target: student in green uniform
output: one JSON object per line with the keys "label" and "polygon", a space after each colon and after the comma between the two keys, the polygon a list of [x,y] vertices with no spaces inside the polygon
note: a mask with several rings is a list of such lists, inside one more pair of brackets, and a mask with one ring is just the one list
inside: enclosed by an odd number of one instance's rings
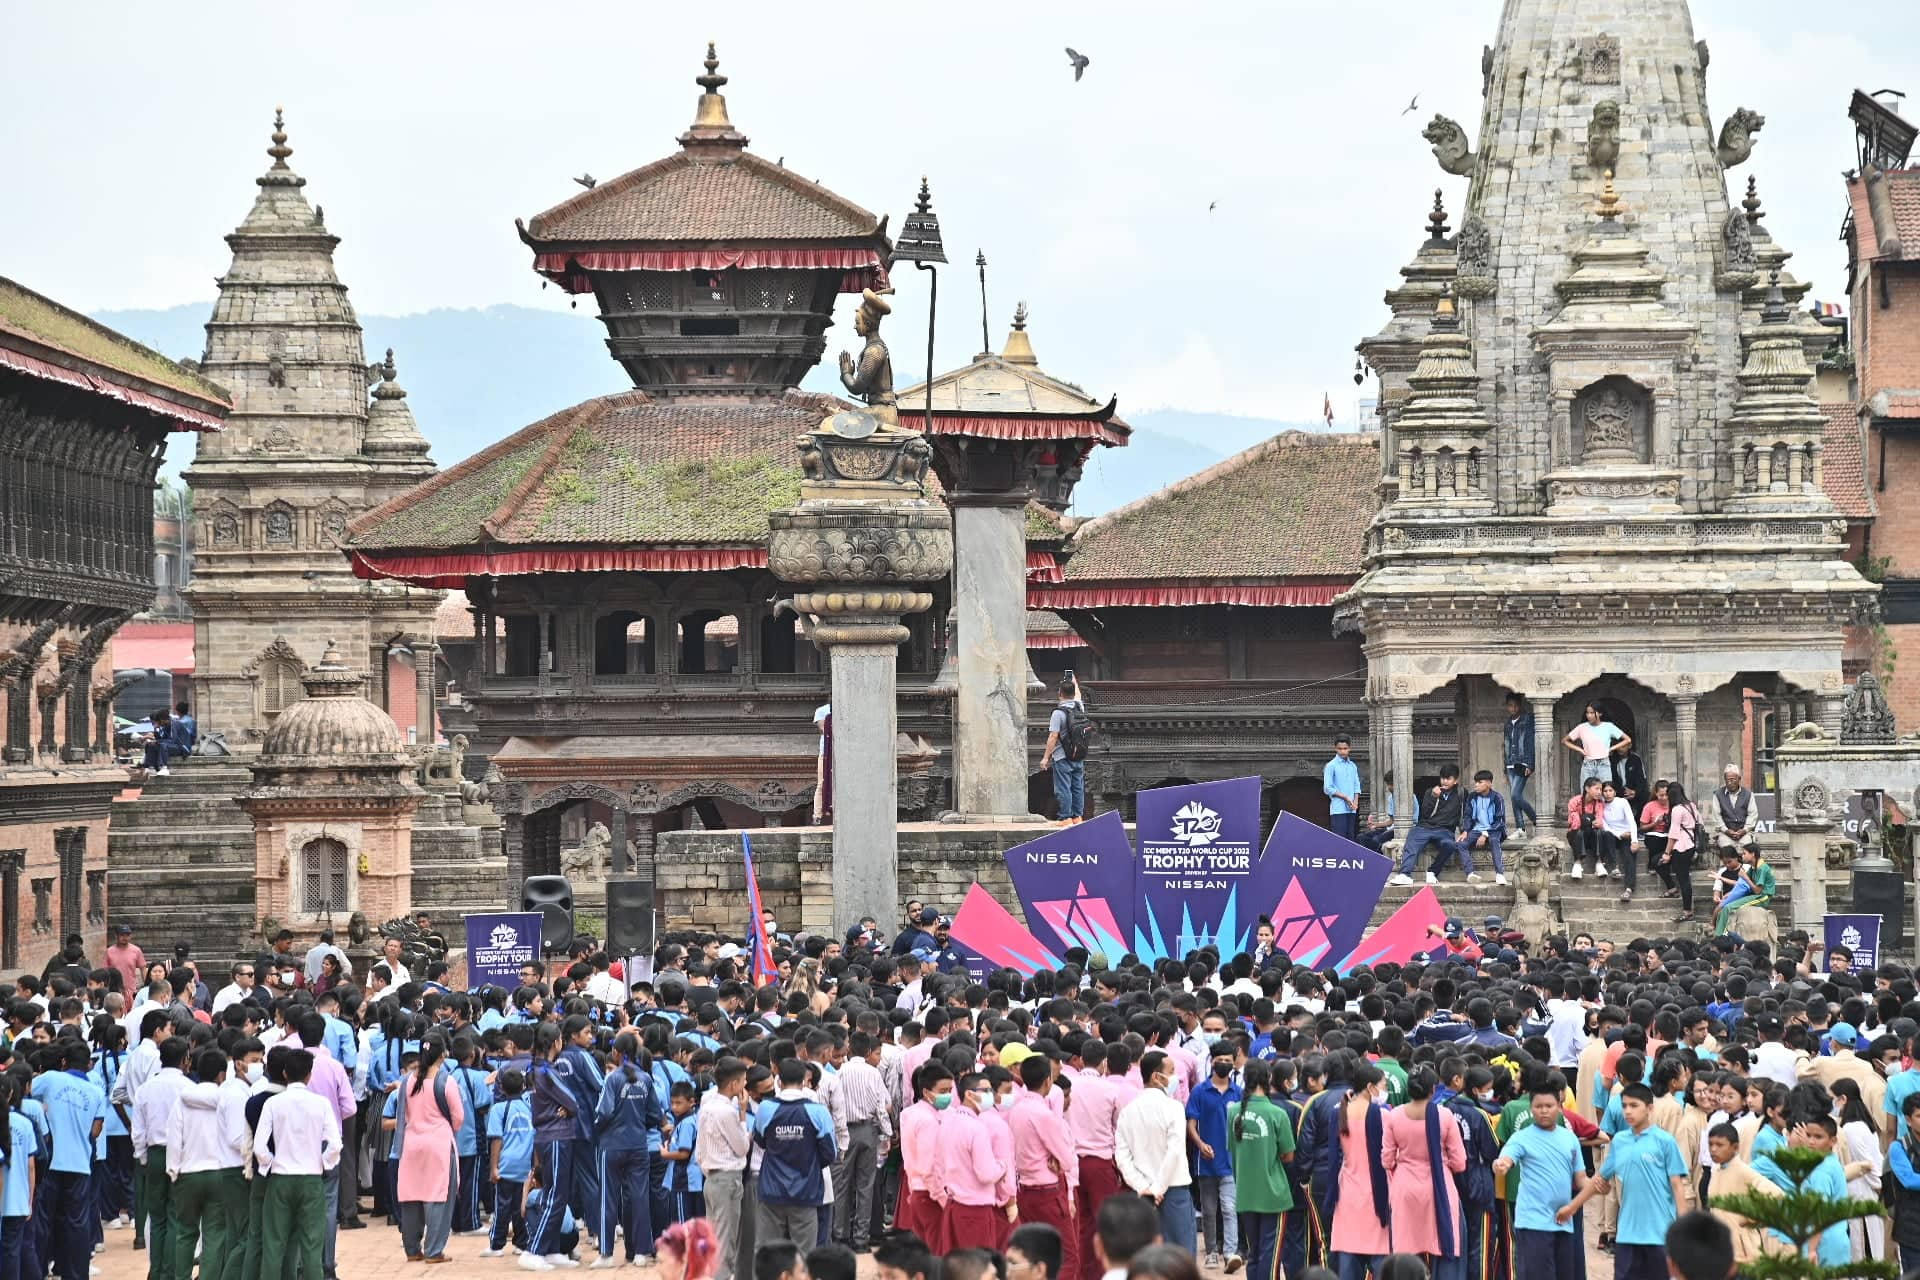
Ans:
{"label": "student in green uniform", "polygon": [[1241,1216],[1242,1246],[1247,1258],[1251,1280],[1280,1280],[1279,1244],[1287,1213],[1295,1207],[1286,1165],[1292,1161],[1296,1141],[1287,1115],[1271,1098],[1272,1073],[1268,1064],[1255,1060],[1245,1066],[1242,1101],[1228,1108],[1228,1142],[1238,1195],[1237,1206]]}

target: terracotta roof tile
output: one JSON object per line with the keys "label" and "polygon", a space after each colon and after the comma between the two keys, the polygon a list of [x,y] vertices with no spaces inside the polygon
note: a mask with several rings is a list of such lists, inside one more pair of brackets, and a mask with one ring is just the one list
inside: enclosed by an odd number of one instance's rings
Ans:
{"label": "terracotta roof tile", "polygon": [[355,521],[351,530],[356,548],[442,550],[488,545],[496,550],[517,546],[672,544],[756,544],[768,536],[767,513],[798,501],[801,476],[794,439],[846,404],[831,397],[789,390],[782,399],[736,404],[657,402],[637,390],[591,400],[525,429]]}
{"label": "terracotta roof tile", "polygon": [[476,632],[468,598],[463,590],[454,589],[447,591],[435,613],[435,636],[441,640],[474,639]]}
{"label": "terracotta roof tile", "polygon": [[[1895,227],[1901,239],[1903,255],[1908,261],[1920,257],[1920,167],[1886,172],[1885,179]],[[1856,177],[1848,181],[1848,193],[1857,242],[1856,253],[1863,260],[1881,257],[1878,235],[1871,213],[1865,179]]]}
{"label": "terracotta roof tile", "polygon": [[1082,524],[1071,538],[1067,583],[1129,579],[1358,577],[1362,567],[1362,534],[1378,507],[1374,489],[1381,476],[1377,435],[1285,432],[1151,495]]}
{"label": "terracotta roof tile", "polygon": [[744,152],[723,161],[695,159],[682,151],[600,184],[534,217],[526,229],[530,240],[559,243],[652,241],[759,241],[869,238],[877,233],[880,221],[874,214],[780,166]]}
{"label": "terracotta roof tile", "polygon": [[225,411],[232,400],[224,388],[131,339],[12,280],[0,276],[0,337],[11,334],[129,379],[163,387]]}
{"label": "terracotta roof tile", "polygon": [[1878,513],[1867,475],[1865,430],[1859,416],[1859,406],[1854,402],[1821,403],[1820,409],[1825,422],[1823,437],[1823,486],[1829,498],[1849,519],[1871,519]]}

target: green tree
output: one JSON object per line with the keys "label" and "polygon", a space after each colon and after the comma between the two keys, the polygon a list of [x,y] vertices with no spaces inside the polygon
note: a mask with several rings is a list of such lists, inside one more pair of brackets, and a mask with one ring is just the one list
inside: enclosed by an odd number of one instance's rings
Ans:
{"label": "green tree", "polygon": [[1746,1263],[1739,1274],[1757,1280],[1841,1280],[1847,1278],[1898,1280],[1901,1272],[1893,1262],[1870,1260],[1853,1261],[1843,1265],[1823,1266],[1815,1258],[1817,1238],[1829,1227],[1856,1219],[1885,1215],[1881,1203],[1867,1199],[1835,1198],[1805,1187],[1806,1181],[1826,1158],[1826,1154],[1807,1147],[1785,1147],[1769,1152],[1769,1157],[1792,1184],[1793,1189],[1776,1197],[1749,1191],[1738,1195],[1710,1197],[1712,1207],[1739,1215],[1759,1227],[1776,1231],[1795,1244],[1794,1256],[1765,1256]]}

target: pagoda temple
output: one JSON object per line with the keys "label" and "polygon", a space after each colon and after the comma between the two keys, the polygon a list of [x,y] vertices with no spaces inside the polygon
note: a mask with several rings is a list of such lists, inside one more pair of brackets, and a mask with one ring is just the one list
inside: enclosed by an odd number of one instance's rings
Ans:
{"label": "pagoda temple", "polygon": [[[520,226],[537,272],[570,292],[592,296],[633,389],[557,411],[352,523],[347,551],[360,577],[463,589],[474,617],[474,653],[456,717],[497,774],[491,802],[503,817],[511,877],[562,870],[563,833],[589,836],[567,867],[576,880],[650,866],[655,833],[685,826],[756,826],[805,821],[814,800],[827,681],[818,652],[773,602],[782,593],[768,566],[769,513],[795,505],[803,482],[794,440],[851,403],[797,388],[823,354],[837,296],[885,286],[890,245],[883,218],[753,152],[730,120],[716,55],[709,45],[695,119],[673,154],[579,193]],[[903,812],[932,807],[933,737],[944,737],[944,707],[928,687],[940,660],[933,619],[945,614],[945,603],[912,619],[899,661]]]}

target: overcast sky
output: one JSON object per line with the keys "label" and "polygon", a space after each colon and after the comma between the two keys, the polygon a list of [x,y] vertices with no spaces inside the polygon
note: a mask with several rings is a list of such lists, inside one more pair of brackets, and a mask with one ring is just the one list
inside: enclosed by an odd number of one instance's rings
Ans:
{"label": "overcast sky", "polygon": [[[1480,106],[1479,50],[1497,34],[1497,0],[1439,6],[1407,0],[1210,4],[1027,1],[1016,10],[950,3],[509,4],[339,1],[325,5],[193,3],[11,5],[0,53],[0,272],[87,311],[209,300],[229,254],[222,240],[250,205],[275,103],[285,104],[295,166],[342,243],[338,267],[363,313],[502,304],[566,306],[557,289],[542,291],[512,225],[577,192],[571,174],[611,177],[668,153],[692,117],[705,39],[717,39],[732,117],[754,148],[899,223],[926,172],[954,266],[942,272],[938,365],[962,364],[980,345],[974,250],[987,253],[992,339],[997,348],[1017,298],[1029,301],[1035,345],[1045,367],[1137,410],[1168,405],[1296,420],[1317,416],[1323,391],[1351,418],[1353,343],[1384,321],[1380,295],[1415,248],[1436,185],[1457,217],[1467,181],[1440,173],[1419,131],[1436,110],[1475,128]],[[1846,102],[1853,87],[1920,89],[1913,37],[1870,37],[1912,27],[1911,0],[1854,0],[1826,6],[1776,0],[1694,0],[1695,32],[1712,44],[1711,106],[1716,121],[1743,104],[1768,117],[1753,159],[1773,232],[1818,298],[1843,299],[1840,172],[1854,163]],[[906,270],[890,331],[901,384],[921,376],[926,277]],[[1093,60],[1075,85],[1062,48],[1071,43]],[[855,341],[845,322],[830,334],[829,351]]]}

